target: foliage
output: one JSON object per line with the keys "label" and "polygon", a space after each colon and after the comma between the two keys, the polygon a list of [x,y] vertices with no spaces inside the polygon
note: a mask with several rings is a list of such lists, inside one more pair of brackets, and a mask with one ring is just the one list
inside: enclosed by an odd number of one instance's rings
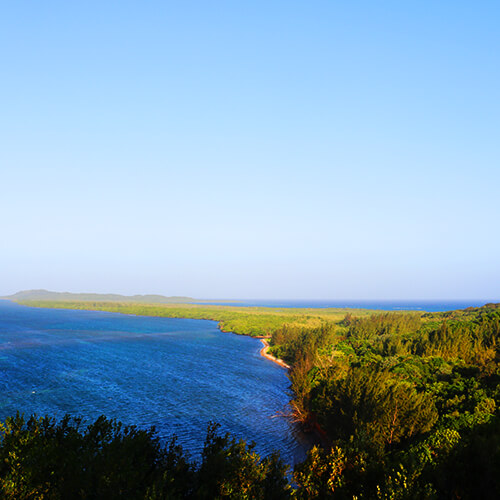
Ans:
{"label": "foliage", "polygon": [[124,426],[118,422],[101,417],[83,429],[80,420],[67,417],[58,422],[48,417],[40,418],[33,416],[26,420],[18,414],[0,425],[0,497],[10,499],[88,499],[92,498],[161,499],[175,499],[179,498],[202,499],[224,498],[245,499],[290,498],[290,486],[286,477],[287,469],[276,454],[262,459],[242,440],[238,441],[228,435],[220,435],[216,424],[209,425],[201,462],[192,462],[173,438],[167,446],[162,447],[153,429],[145,430]]}
{"label": "foliage", "polygon": [[341,448],[335,447],[331,449],[330,453],[326,453],[316,446],[310,451],[306,460],[297,466],[295,472],[295,478],[300,487],[296,492],[297,499],[332,498],[342,489],[344,479],[343,474],[347,466],[347,458],[344,452]]}
{"label": "foliage", "polygon": [[31,305],[102,310],[157,316],[209,319],[218,321],[221,329],[244,334],[270,336],[271,353],[292,365],[289,374],[293,398],[291,402],[293,418],[319,433],[324,446],[313,448],[304,463],[295,466],[292,489],[285,468],[276,455],[262,459],[244,442],[218,434],[216,425],[209,428],[201,464],[190,461],[175,441],[161,449],[153,434],[102,420],[82,431],[78,421],[63,420],[59,425],[48,419],[23,421],[19,416],[8,420],[1,429],[0,470],[2,495],[8,498],[88,498],[101,495],[111,498],[119,492],[130,498],[333,498],[386,499],[441,498],[500,498],[500,304],[440,313],[395,313],[343,310],[249,308],[220,306],[96,303],[43,303]]}
{"label": "foliage", "polygon": [[323,380],[314,388],[311,400],[311,409],[316,415],[319,423],[332,439],[348,439],[352,437],[363,446],[381,453],[388,447],[428,431],[437,419],[437,412],[430,396],[425,393],[418,393],[411,383],[402,380],[388,372],[362,367],[351,367],[345,377]]}
{"label": "foliage", "polygon": [[323,438],[336,451],[312,450],[307,460],[296,468],[297,495],[306,498],[498,498],[500,479],[500,342],[500,309],[496,304],[445,313],[387,313],[359,316],[348,314],[339,322],[319,328],[282,327],[274,333],[272,339],[274,351],[293,363],[289,375],[294,395],[291,403],[297,418],[309,428],[319,429]]}

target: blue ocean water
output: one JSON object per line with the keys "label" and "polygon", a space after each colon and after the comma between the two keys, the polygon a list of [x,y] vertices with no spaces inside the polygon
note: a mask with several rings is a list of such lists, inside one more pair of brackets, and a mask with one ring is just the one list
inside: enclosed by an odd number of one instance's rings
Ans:
{"label": "blue ocean water", "polygon": [[100,312],[32,308],[0,300],[0,421],[18,411],[60,417],[67,413],[80,416],[90,422],[101,414],[144,428],[154,425],[160,437],[165,440],[175,433],[180,443],[195,456],[201,451],[208,422],[212,420],[221,423],[221,430],[256,443],[256,450],[263,456],[277,449],[287,463],[291,464],[304,458],[307,440],[287,419],[275,415],[287,411],[289,382],[284,369],[260,356],[261,344],[258,340],[219,331],[216,322],[203,320],[155,318]]}
{"label": "blue ocean water", "polygon": [[397,300],[384,300],[386,301],[376,300],[269,300],[259,299],[245,300],[247,299],[230,302],[220,302],[214,301],[209,303],[215,305],[220,305],[254,307],[295,308],[356,308],[380,310],[395,311],[407,310],[433,312],[456,310],[457,309],[464,309],[468,307],[479,307],[490,302],[500,302],[500,299],[494,300],[477,299],[465,300]]}

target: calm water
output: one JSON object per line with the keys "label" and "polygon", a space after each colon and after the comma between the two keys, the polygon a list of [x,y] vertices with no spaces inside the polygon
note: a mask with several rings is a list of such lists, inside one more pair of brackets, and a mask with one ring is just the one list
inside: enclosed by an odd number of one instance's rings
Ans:
{"label": "calm water", "polygon": [[392,311],[409,310],[433,312],[454,310],[459,309],[464,309],[468,307],[478,307],[490,302],[500,302],[500,299],[492,300],[484,299],[480,299],[445,301],[419,301],[415,300],[403,301],[350,300],[272,300],[256,299],[254,300],[243,300],[236,302],[224,303],[215,301],[210,304],[216,304],[234,306],[246,306],[292,308],[354,308],[371,309]]}
{"label": "calm water", "polygon": [[93,419],[102,414],[145,428],[154,425],[163,440],[176,433],[182,445],[195,455],[200,452],[208,422],[213,419],[222,425],[222,430],[257,443],[257,452],[265,455],[277,449],[288,464],[303,459],[307,442],[286,419],[273,416],[286,410],[289,383],[284,369],[260,356],[261,343],[256,339],[220,332],[215,321],[138,317],[111,313],[31,308],[0,300],[0,421],[17,411],[60,417],[67,413]]}

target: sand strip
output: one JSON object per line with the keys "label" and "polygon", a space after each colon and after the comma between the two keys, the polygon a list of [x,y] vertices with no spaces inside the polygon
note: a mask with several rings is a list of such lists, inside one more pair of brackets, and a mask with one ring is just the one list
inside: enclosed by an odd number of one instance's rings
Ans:
{"label": "sand strip", "polygon": [[270,348],[269,344],[267,340],[260,338],[262,339],[260,339],[264,346],[261,350],[260,352],[261,356],[265,357],[267,359],[276,363],[282,367],[288,369],[292,368],[288,364],[281,360],[275,357],[268,353],[269,348]]}

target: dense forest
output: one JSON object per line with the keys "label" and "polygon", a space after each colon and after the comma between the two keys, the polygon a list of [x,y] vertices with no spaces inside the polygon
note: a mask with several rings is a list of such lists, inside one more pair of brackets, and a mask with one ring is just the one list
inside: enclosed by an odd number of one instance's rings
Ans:
{"label": "dense forest", "polygon": [[275,456],[261,458],[253,450],[252,445],[220,434],[215,423],[209,427],[201,460],[192,460],[173,439],[167,446],[161,446],[153,431],[137,430],[103,418],[87,427],[69,417],[60,422],[45,418],[11,417],[0,428],[0,493],[5,498],[296,498],[382,499],[445,498],[453,499],[500,498],[500,304],[489,304],[483,307],[443,313],[369,313],[343,312],[343,316],[306,314],[308,318],[295,320],[296,312],[288,313],[294,321],[280,321],[271,328],[271,352],[291,365],[289,373],[292,395],[290,417],[320,437],[323,445],[312,448],[305,461],[291,471]]}
{"label": "dense forest", "polygon": [[483,307],[444,313],[384,313],[361,318],[349,314],[339,323],[325,323],[317,328],[307,329],[285,326],[273,333],[272,352],[292,365],[290,376],[293,393],[292,405],[294,418],[323,435],[324,448],[312,450],[306,462],[297,468],[295,478],[300,486],[297,495],[303,498],[500,498],[500,311],[500,305],[489,304]]}

